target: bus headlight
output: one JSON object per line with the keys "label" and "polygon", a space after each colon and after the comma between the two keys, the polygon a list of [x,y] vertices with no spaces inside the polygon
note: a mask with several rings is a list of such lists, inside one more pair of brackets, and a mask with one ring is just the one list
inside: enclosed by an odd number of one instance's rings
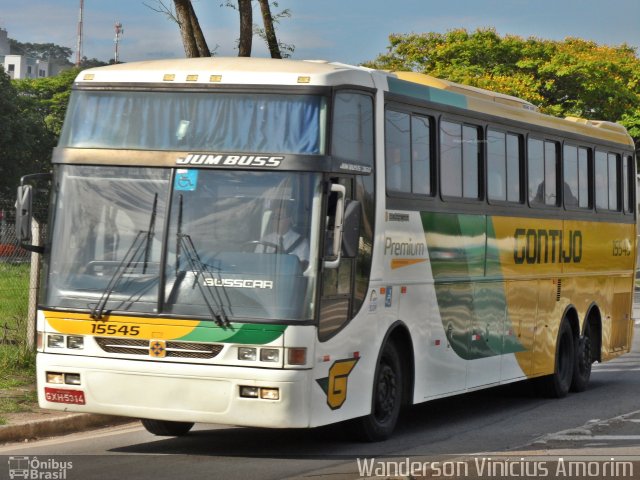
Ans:
{"label": "bus headlight", "polygon": [[47,338],[47,346],[50,348],[64,348],[65,344],[65,339],[64,335],[48,335]]}
{"label": "bus headlight", "polygon": [[67,348],[72,349],[83,349],[84,347],[84,341],[83,337],[79,336],[68,336],[67,339]]}
{"label": "bus headlight", "polygon": [[266,362],[278,362],[279,360],[279,349],[263,348],[261,349],[260,350],[260,360]]}
{"label": "bus headlight", "polygon": [[247,398],[270,400],[280,400],[279,388],[271,387],[266,387],[244,386],[241,385],[239,391],[240,397]]}
{"label": "bus headlight", "polygon": [[238,350],[238,360],[249,361],[256,361],[257,357],[257,350],[256,348],[244,347],[239,347]]}
{"label": "bus headlight", "polygon": [[259,396],[259,391],[260,391],[259,387],[247,386],[240,386],[240,396],[246,398],[258,398]]}

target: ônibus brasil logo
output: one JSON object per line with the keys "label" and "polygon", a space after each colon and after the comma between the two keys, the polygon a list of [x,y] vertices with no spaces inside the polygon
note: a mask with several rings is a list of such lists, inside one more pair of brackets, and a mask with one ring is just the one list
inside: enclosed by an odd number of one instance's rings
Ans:
{"label": "\u00f4nibus brasil logo", "polygon": [[43,460],[37,457],[19,456],[10,456],[8,460],[9,474],[9,478],[13,480],[17,478],[40,480],[48,479],[53,480],[67,480],[67,472],[73,468],[73,462],[67,461],[60,461],[52,458],[48,458]]}

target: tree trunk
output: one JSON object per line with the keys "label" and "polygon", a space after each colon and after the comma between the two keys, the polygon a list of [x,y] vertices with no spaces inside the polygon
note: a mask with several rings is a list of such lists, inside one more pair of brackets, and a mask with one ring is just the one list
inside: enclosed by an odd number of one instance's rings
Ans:
{"label": "tree trunk", "polygon": [[188,58],[203,57],[209,57],[211,55],[196,15],[190,0],[174,0],[176,15],[180,30],[185,53]]}
{"label": "tree trunk", "polygon": [[264,26],[266,39],[271,57],[276,59],[280,59],[282,58],[276,34],[270,9],[269,0],[258,0],[260,5]]}
{"label": "tree trunk", "polygon": [[249,57],[251,56],[253,29],[252,9],[251,0],[238,0],[239,13],[240,17],[240,29],[239,52],[238,56],[245,57]]}

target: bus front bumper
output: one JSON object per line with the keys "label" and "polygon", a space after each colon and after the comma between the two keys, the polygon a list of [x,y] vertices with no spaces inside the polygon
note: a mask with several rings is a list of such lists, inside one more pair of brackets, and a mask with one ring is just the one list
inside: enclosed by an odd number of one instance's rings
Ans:
{"label": "bus front bumper", "polygon": [[[304,428],[310,426],[309,370],[284,370],[186,364],[163,362],[163,363],[39,353],[37,357],[38,395],[40,408],[175,421],[214,423],[230,425],[281,428]],[[277,389],[278,399],[240,397],[241,386]],[[79,384],[59,383],[47,383],[47,372],[63,374],[64,383],[70,379]]]}

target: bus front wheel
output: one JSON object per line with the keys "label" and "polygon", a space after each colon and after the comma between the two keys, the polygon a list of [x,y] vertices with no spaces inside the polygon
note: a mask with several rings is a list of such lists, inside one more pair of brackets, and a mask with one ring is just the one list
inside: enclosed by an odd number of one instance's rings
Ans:
{"label": "bus front wheel", "polygon": [[557,338],[554,373],[542,379],[543,394],[553,398],[562,398],[566,396],[572,384],[572,380],[574,375],[574,369],[576,358],[574,346],[574,336],[571,327],[565,318],[561,323]]}
{"label": "bus front wheel", "polygon": [[355,434],[362,440],[372,442],[380,441],[388,439],[395,428],[399,415],[402,403],[403,381],[401,362],[397,349],[392,342],[388,342],[385,346],[380,357],[376,370],[373,387],[373,398],[371,414],[353,420],[351,427]]}
{"label": "bus front wheel", "polygon": [[186,422],[179,422],[158,420],[146,419],[141,419],[141,423],[148,432],[158,436],[181,436],[185,435],[190,431],[194,424]]}

